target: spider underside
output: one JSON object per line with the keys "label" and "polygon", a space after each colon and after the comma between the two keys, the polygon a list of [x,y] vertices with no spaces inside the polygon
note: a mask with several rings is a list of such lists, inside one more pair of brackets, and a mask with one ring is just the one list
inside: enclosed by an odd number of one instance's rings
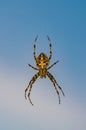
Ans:
{"label": "spider underside", "polygon": [[48,58],[47,55],[43,53],[39,53],[41,54],[37,57],[36,56],[36,43],[38,36],[35,38],[34,49],[34,53],[33,54],[36,64],[37,67],[33,67],[32,65],[28,64],[30,67],[38,71],[32,78],[29,83],[29,84],[25,90],[25,96],[26,100],[28,95],[28,97],[30,102],[33,106],[33,104],[30,98],[30,94],[32,89],[33,82],[34,83],[39,76],[41,77],[39,78],[46,78],[47,75],[48,77],[51,81],[53,84],[57,94],[58,95],[59,103],[60,105],[60,97],[58,89],[60,89],[64,97],[64,95],[65,95],[62,89],[57,82],[54,77],[48,70],[52,67],[57,63],[59,62],[57,61],[53,63],[53,64],[49,66],[50,61],[52,56],[52,46],[49,36],[47,36],[49,42],[50,50],[50,54]]}

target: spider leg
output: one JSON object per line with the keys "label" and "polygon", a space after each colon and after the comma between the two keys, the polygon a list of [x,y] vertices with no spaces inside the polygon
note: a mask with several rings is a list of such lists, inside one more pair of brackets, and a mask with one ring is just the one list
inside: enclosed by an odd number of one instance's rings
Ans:
{"label": "spider leg", "polygon": [[38,70],[38,68],[31,66],[33,65],[28,64],[29,66],[30,67],[36,70]]}
{"label": "spider leg", "polygon": [[33,53],[35,61],[36,59],[36,43],[38,36],[38,34],[36,38],[35,37],[34,46],[34,52]]}
{"label": "spider leg", "polygon": [[33,105],[33,104],[30,98],[30,94],[32,89],[32,85],[36,80],[39,76],[39,72],[33,76],[29,83],[29,84],[25,90],[25,99],[27,99],[26,93],[28,96],[29,100],[32,105]]}
{"label": "spider leg", "polygon": [[47,75],[52,82],[55,88],[57,95],[58,95],[59,103],[60,105],[60,97],[59,92],[53,79],[54,78],[47,70]]}
{"label": "spider leg", "polygon": [[49,36],[47,34],[47,36],[49,43],[50,48],[50,52],[49,61],[51,59],[52,55],[52,46]]}
{"label": "spider leg", "polygon": [[57,93],[59,97],[59,104],[60,102],[60,98],[58,90],[56,86],[56,84],[61,91],[64,97],[65,95],[62,89],[58,84],[54,77],[53,78],[53,74],[52,76],[47,70],[47,75],[53,83]]}
{"label": "spider leg", "polygon": [[63,95],[64,97],[65,95],[62,89],[57,82],[53,76],[51,75],[54,81],[58,87],[61,91]]}
{"label": "spider leg", "polygon": [[59,62],[60,61],[57,61],[55,62],[50,66],[47,68],[47,70],[54,66],[55,64]]}

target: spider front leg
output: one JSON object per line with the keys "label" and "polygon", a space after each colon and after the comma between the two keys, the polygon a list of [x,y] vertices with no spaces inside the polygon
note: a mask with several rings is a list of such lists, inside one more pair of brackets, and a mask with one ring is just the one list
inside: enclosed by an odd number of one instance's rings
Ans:
{"label": "spider front leg", "polygon": [[[63,90],[62,89],[57,83],[54,77],[53,78],[53,74],[52,76],[47,70],[47,75],[52,82],[58,95],[59,101],[59,105],[60,103],[60,97],[58,89],[59,88],[61,91],[63,95],[64,96],[65,96]],[[58,88],[57,87],[58,85]]]}
{"label": "spider front leg", "polygon": [[50,52],[49,61],[51,59],[52,55],[52,46],[49,36],[47,34],[47,36],[49,43],[50,48]]}
{"label": "spider front leg", "polygon": [[29,100],[32,105],[33,105],[33,104],[30,98],[30,94],[32,89],[32,85],[36,80],[39,76],[39,72],[33,76],[29,83],[29,84],[25,90],[25,99],[27,99],[26,93],[28,96]]}
{"label": "spider front leg", "polygon": [[36,38],[35,37],[34,48],[34,52],[33,53],[35,61],[36,59],[36,43],[38,36],[38,34]]}

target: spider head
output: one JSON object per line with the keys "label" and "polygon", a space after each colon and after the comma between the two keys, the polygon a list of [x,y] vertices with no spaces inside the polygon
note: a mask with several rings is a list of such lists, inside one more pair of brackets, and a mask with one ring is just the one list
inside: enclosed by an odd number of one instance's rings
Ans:
{"label": "spider head", "polygon": [[50,62],[48,57],[45,55],[47,54],[41,53],[40,54],[36,59],[36,64],[39,69],[46,69],[48,67],[49,63]]}

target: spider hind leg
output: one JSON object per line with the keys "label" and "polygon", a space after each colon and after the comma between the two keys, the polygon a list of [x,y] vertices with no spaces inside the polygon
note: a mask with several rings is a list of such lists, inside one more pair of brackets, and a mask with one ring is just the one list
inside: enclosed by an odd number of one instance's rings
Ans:
{"label": "spider hind leg", "polygon": [[38,36],[38,34],[36,38],[35,37],[34,46],[34,52],[33,53],[35,61],[36,59],[36,43]]}
{"label": "spider hind leg", "polygon": [[47,34],[47,36],[49,43],[50,48],[50,52],[49,61],[51,59],[52,55],[52,46],[49,36]]}

